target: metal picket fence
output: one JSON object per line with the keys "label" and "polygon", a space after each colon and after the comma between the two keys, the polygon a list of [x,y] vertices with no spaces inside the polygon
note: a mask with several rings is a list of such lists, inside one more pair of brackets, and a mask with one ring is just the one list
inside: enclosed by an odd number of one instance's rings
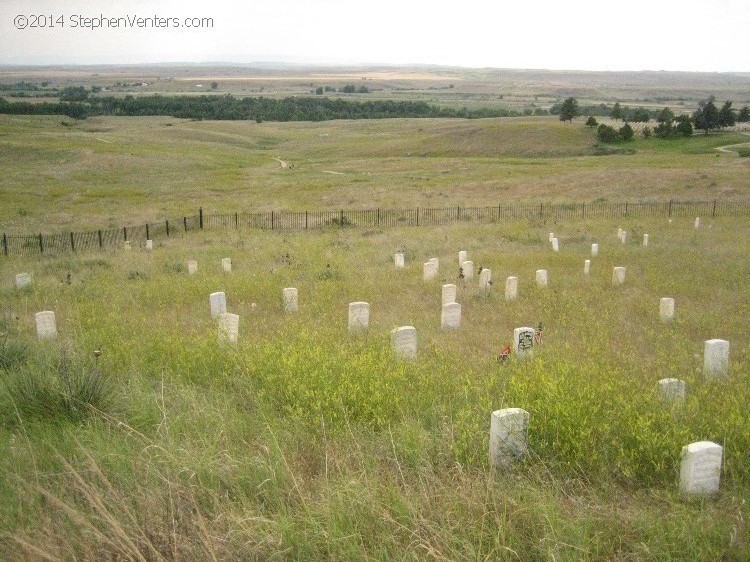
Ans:
{"label": "metal picket fence", "polygon": [[273,211],[252,213],[206,214],[202,209],[195,215],[143,225],[75,233],[19,235],[2,234],[1,256],[57,255],[63,253],[89,252],[117,247],[128,241],[144,245],[146,240],[179,236],[192,231],[208,229],[237,229],[296,230],[328,228],[367,227],[432,226],[469,222],[484,223],[534,219],[575,220],[593,218],[698,217],[726,217],[750,215],[750,201],[681,201],[672,200],[661,202],[628,202],[620,203],[600,202],[578,203],[524,203],[479,207],[461,207],[394,209],[295,211]]}

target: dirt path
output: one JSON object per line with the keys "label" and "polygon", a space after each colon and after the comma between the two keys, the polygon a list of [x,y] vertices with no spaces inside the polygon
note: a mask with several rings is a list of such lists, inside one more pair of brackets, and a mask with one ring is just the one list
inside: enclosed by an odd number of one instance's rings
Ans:
{"label": "dirt path", "polygon": [[[717,147],[716,146],[715,150],[726,153],[739,154],[739,152],[730,148],[738,146],[744,146],[750,144],[750,141],[746,143],[739,143]],[[750,136],[750,133],[742,132],[742,134],[746,136]]]}

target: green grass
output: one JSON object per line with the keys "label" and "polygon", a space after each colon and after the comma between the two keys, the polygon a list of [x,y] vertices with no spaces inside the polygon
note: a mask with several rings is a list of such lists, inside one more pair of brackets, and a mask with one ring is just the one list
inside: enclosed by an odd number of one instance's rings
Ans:
{"label": "green grass", "polygon": [[[594,133],[579,120],[570,125],[551,118],[456,120],[386,120],[309,123],[203,122],[163,118],[93,118],[80,123],[53,117],[0,116],[0,145],[6,164],[0,183],[0,220],[3,232],[21,234],[118,227],[192,215],[202,206],[208,213],[247,211],[480,206],[522,201],[555,202],[748,198],[748,163],[737,155],[717,152],[715,147],[743,142],[748,137],[733,133],[666,141],[640,138],[617,148],[618,154],[602,154]],[[275,156],[295,166],[282,170]]]}
{"label": "green grass", "polygon": [[[698,232],[689,218],[604,221],[465,224],[437,228],[339,229],[305,232],[210,231],[157,241],[152,254],[136,250],[57,258],[0,260],[4,331],[28,347],[29,360],[6,372],[17,377],[61,347],[73,349],[79,365],[91,368],[93,349],[103,350],[98,366],[114,387],[111,401],[79,418],[55,410],[30,415],[7,384],[0,395],[4,423],[0,431],[0,557],[7,559],[370,559],[743,560],[750,554],[747,535],[750,445],[746,414],[749,401],[748,218],[707,220]],[[491,475],[487,459],[490,413],[502,407],[522,407],[531,413],[528,458],[508,474]],[[678,493],[680,449],[698,439],[724,445],[721,492],[715,498],[687,502]],[[439,330],[440,283],[457,281],[457,251],[464,249],[475,263],[492,269],[495,284],[489,296],[481,295],[473,281],[457,288],[464,315],[460,331]],[[532,360],[500,366],[494,358],[517,326],[533,325],[544,323],[544,341]],[[209,312],[208,294],[225,290],[230,311],[241,315],[239,344],[219,346]],[[727,338],[732,348],[729,380],[709,381],[699,373],[704,339]],[[389,348],[389,330],[404,324],[418,329],[418,361],[396,362]],[[688,394],[684,406],[666,407],[656,396],[656,380],[673,376],[687,381]],[[360,335],[347,334],[346,306],[357,299],[371,303],[371,329]],[[59,342],[35,342],[33,313],[49,309],[57,312]],[[298,314],[282,313],[281,289],[293,285],[301,291]],[[675,296],[677,319],[668,325],[658,321],[658,303],[661,296]],[[423,283],[421,263],[434,256],[440,257],[440,280]],[[519,299],[506,303],[501,288],[507,275],[519,277]],[[31,288],[16,292],[11,281],[18,271],[31,272]],[[592,241],[601,245],[588,280],[582,272]],[[626,286],[611,287],[612,266],[627,266]],[[549,289],[535,287],[534,271],[549,269]],[[561,238],[561,252],[552,253],[546,240],[551,229]],[[394,270],[393,252],[405,249],[407,269]],[[197,258],[199,273],[189,277],[182,263]],[[221,273],[220,259],[232,256],[233,273]],[[630,232],[628,245],[615,240],[617,226]],[[651,234],[648,249],[638,244],[643,232]]]}

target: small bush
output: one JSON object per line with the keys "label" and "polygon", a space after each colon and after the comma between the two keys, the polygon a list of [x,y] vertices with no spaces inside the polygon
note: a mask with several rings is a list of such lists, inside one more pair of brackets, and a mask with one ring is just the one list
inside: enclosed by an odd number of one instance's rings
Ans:
{"label": "small bush", "polygon": [[105,411],[112,405],[113,389],[108,378],[99,369],[96,364],[92,367],[83,365],[81,361],[71,357],[71,353],[63,347],[57,355],[41,357],[39,361],[26,365],[15,373],[7,373],[4,380],[14,410],[23,418],[43,419],[66,418],[72,421],[83,420],[96,410]]}

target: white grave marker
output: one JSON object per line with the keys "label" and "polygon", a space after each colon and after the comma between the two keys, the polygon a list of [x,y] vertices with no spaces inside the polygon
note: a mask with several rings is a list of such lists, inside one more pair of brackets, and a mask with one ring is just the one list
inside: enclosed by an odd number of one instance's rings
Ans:
{"label": "white grave marker", "polygon": [[131,246],[131,242],[129,241],[125,241],[124,244],[124,249],[127,251],[131,251],[132,247]]}
{"label": "white grave marker", "polygon": [[39,340],[47,340],[56,338],[58,334],[56,326],[56,322],[55,313],[52,311],[43,311],[35,314],[35,319],[37,334]]}
{"label": "white grave marker", "polygon": [[434,279],[437,275],[438,272],[435,263],[431,261],[423,263],[423,279],[425,282]]}
{"label": "white grave marker", "polygon": [[559,242],[557,237],[554,237],[552,241],[552,248],[554,252],[559,252]]}
{"label": "white grave marker", "polygon": [[666,297],[660,298],[660,304],[659,308],[660,318],[663,321],[669,321],[673,319],[675,312],[675,302],[674,298]]}
{"label": "white grave marker", "polygon": [[456,302],[457,290],[455,284],[445,284],[447,285],[442,285],[441,304],[444,305]]}
{"label": "white grave marker", "polygon": [[428,261],[432,263],[434,263],[436,271],[437,273],[439,270],[439,259],[437,258],[430,258]]}
{"label": "white grave marker", "polygon": [[549,242],[551,243],[555,237],[553,232],[550,232],[549,235]]}
{"label": "white grave marker", "polygon": [[405,266],[405,258],[403,253],[397,253],[394,255],[394,259],[395,267],[398,268],[404,268]]}
{"label": "white grave marker", "polygon": [[649,242],[649,236],[648,234],[644,234],[643,237],[643,244],[641,244],[645,247],[647,247]]}
{"label": "white grave marker", "polygon": [[217,292],[210,294],[210,299],[211,315],[213,319],[217,318],[222,314],[227,313],[226,297],[224,292]]}
{"label": "white grave marker", "polygon": [[598,243],[593,243],[591,247],[591,256],[593,257],[597,257],[599,252],[599,247]]}
{"label": "white grave marker", "polygon": [[366,302],[354,302],[349,303],[348,314],[348,328],[350,332],[355,330],[366,329],[369,327],[370,305]]}
{"label": "white grave marker", "polygon": [[196,273],[198,269],[198,262],[195,260],[190,260],[187,262],[188,272],[191,276],[192,275]]}
{"label": "white grave marker", "polygon": [[533,351],[535,332],[534,328],[526,327],[523,327],[514,329],[513,342],[513,350],[518,358],[530,357],[533,355]]}
{"label": "white grave marker", "polygon": [[674,378],[666,378],[658,381],[659,394],[662,399],[668,402],[684,402],[686,385],[685,381]]}
{"label": "white grave marker", "polygon": [[456,329],[460,328],[461,322],[461,304],[454,302],[447,303],[442,306],[441,317],[441,329]]}
{"label": "white grave marker", "polygon": [[233,344],[238,342],[238,338],[239,316],[232,313],[224,313],[219,315],[218,334],[218,343],[229,343]]}
{"label": "white grave marker", "polygon": [[723,450],[721,446],[715,443],[706,441],[692,443],[682,448],[680,474],[680,491],[686,495],[711,495],[717,493],[719,489]]}
{"label": "white grave marker", "polygon": [[527,452],[527,438],[530,413],[520,408],[508,408],[492,412],[491,419],[489,450],[489,461],[492,469],[506,469],[514,462],[523,458]]}
{"label": "white grave marker", "polygon": [[149,239],[145,241],[145,250],[148,251],[152,251],[153,249],[153,241]]}
{"label": "white grave marker", "polygon": [[621,243],[624,244],[626,243],[627,237],[627,232],[625,231],[623,231],[621,237]]}
{"label": "white grave marker", "polygon": [[517,277],[511,276],[506,279],[505,292],[505,300],[508,301],[517,299],[518,287],[518,281]]}
{"label": "white grave marker", "polygon": [[618,228],[618,230],[617,235],[618,239],[622,240],[623,233],[623,229],[622,228]]}
{"label": "white grave marker", "polygon": [[712,339],[704,342],[704,359],[703,374],[708,377],[727,376],[729,363],[729,342],[721,339]]}
{"label": "white grave marker", "polygon": [[411,326],[402,326],[391,331],[391,343],[393,351],[398,358],[415,359],[417,354],[417,333],[415,328]]}
{"label": "white grave marker", "polygon": [[491,269],[485,268],[480,272],[479,277],[479,288],[484,291],[489,292],[492,282],[491,275]]}
{"label": "white grave marker", "polygon": [[701,221],[700,217],[696,217],[695,222],[695,229],[699,229],[701,225]]}
{"label": "white grave marker", "polygon": [[20,273],[15,276],[15,285],[17,289],[21,289],[30,285],[31,283],[31,277],[29,273]]}
{"label": "white grave marker", "polygon": [[283,302],[284,310],[288,312],[296,312],[298,309],[298,292],[297,288],[283,288]]}
{"label": "white grave marker", "polygon": [[231,258],[223,258],[221,261],[223,271],[226,272],[231,272],[232,270],[232,263]]}
{"label": "white grave marker", "polygon": [[625,267],[614,267],[613,271],[613,275],[612,280],[614,286],[622,285],[625,283],[626,271]]}
{"label": "white grave marker", "polygon": [[537,270],[535,275],[536,283],[539,288],[546,288],[548,285],[548,275],[547,270]]}
{"label": "white grave marker", "polygon": [[590,276],[590,270],[591,260],[587,259],[584,263],[584,275],[588,276],[589,274]]}
{"label": "white grave marker", "polygon": [[474,275],[474,261],[464,261],[461,266],[463,271],[464,279],[472,279]]}
{"label": "white grave marker", "polygon": [[461,250],[463,251],[459,251],[458,256],[459,263],[459,267],[461,267],[464,262],[467,261],[468,257],[467,251]]}

